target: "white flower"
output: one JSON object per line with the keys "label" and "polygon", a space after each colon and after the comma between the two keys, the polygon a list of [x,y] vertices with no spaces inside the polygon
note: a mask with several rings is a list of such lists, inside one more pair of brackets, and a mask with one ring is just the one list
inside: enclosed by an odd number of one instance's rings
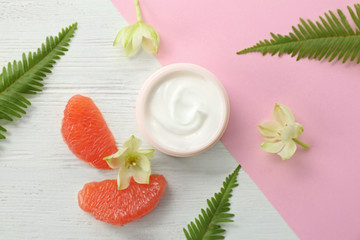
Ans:
{"label": "white flower", "polygon": [[302,125],[296,122],[294,117],[292,113],[286,106],[282,105],[276,104],[273,111],[273,116],[276,121],[269,121],[262,124],[258,126],[261,133],[263,135],[264,143],[262,143],[260,147],[264,150],[271,153],[276,153],[281,156],[282,160],[286,160],[290,158],[295,152],[297,148],[296,143],[300,145],[305,148],[309,148],[310,147],[297,139],[302,133],[303,129]]}
{"label": "white flower", "polygon": [[125,27],[120,30],[115,39],[113,45],[116,46],[121,46],[128,57],[134,55],[138,52],[141,47],[146,51],[150,53],[158,53],[158,48],[160,40],[159,36],[156,30],[151,26],[143,22],[142,19],[138,2],[138,0],[136,0],[135,3],[137,14],[138,21],[134,24]]}
{"label": "white flower", "polygon": [[141,142],[139,139],[132,135],[128,140],[124,142],[123,147],[116,153],[103,159],[107,162],[110,167],[114,169],[119,168],[117,180],[119,190],[127,188],[132,176],[136,182],[142,184],[149,184],[149,178],[151,174],[151,164],[149,160],[153,157],[154,149],[139,149]]}

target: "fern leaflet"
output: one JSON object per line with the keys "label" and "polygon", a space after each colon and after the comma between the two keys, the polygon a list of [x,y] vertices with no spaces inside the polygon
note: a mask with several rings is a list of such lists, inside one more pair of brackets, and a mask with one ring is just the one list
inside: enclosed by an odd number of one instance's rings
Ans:
{"label": "fern leaflet", "polygon": [[4,121],[13,121],[13,117],[21,118],[22,114],[26,114],[25,110],[30,103],[26,96],[28,94],[35,94],[38,92],[42,91],[42,82],[49,72],[51,74],[51,69],[55,63],[68,49],[70,39],[74,36],[74,33],[77,28],[77,23],[75,23],[64,29],[56,36],[47,37],[46,40],[36,52],[29,52],[27,56],[24,52],[22,56],[22,61],[17,61],[9,62],[7,66],[3,68],[0,78],[0,139],[6,139],[5,135],[3,133],[7,130],[2,126],[1,126]]}
{"label": "fern leaflet", "polygon": [[360,4],[354,4],[354,11],[351,7],[347,7],[350,15],[356,27],[353,29],[344,14],[341,10],[337,10],[337,15],[331,11],[325,13],[325,17],[320,17],[320,20],[315,22],[315,23],[310,20],[306,21],[300,18],[300,24],[292,27],[293,32],[291,32],[287,35],[283,35],[271,33],[272,39],[262,41],[251,47],[238,52],[237,54],[245,54],[251,52],[261,52],[264,56],[268,53],[272,55],[278,54],[280,56],[284,53],[291,54],[291,58],[297,56],[297,60],[304,58],[315,59],[319,60],[326,59],[330,62],[335,59],[340,60],[344,63],[349,60],[352,61],[356,60],[356,62],[360,64]]}
{"label": "fern leaflet", "polygon": [[187,229],[183,229],[185,235],[188,240],[205,240],[220,239],[224,239],[224,234],[225,230],[218,224],[225,222],[233,222],[232,218],[234,217],[234,214],[229,213],[230,208],[230,204],[229,200],[232,196],[232,191],[237,185],[237,177],[241,167],[240,164],[226,179],[223,183],[223,186],[220,190],[220,192],[214,194],[212,198],[207,200],[208,208],[205,210],[201,208],[201,214],[193,221],[188,224]]}

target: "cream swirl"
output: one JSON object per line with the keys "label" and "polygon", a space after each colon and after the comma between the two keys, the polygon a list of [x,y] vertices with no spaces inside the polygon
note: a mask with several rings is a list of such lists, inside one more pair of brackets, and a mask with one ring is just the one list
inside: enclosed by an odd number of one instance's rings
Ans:
{"label": "cream swirl", "polygon": [[175,151],[182,150],[190,151],[198,148],[216,135],[216,131],[221,125],[226,109],[219,87],[212,81],[197,74],[186,72],[178,72],[165,76],[151,91],[146,106],[148,119],[146,128],[151,132],[158,142]]}
{"label": "cream swirl", "polygon": [[[155,108],[152,115],[157,122],[163,127],[169,131],[175,134],[182,135],[187,135],[192,133],[198,130],[202,126],[205,121],[207,117],[207,113],[201,109],[202,104],[201,101],[196,94],[193,89],[189,88],[189,86],[177,86],[174,92],[168,88],[172,89],[171,84],[175,83],[167,82],[162,95],[162,102],[167,104],[162,108]],[[163,111],[167,111],[165,113],[168,117],[169,118],[160,117],[165,114]],[[159,115],[159,110],[161,112]]]}

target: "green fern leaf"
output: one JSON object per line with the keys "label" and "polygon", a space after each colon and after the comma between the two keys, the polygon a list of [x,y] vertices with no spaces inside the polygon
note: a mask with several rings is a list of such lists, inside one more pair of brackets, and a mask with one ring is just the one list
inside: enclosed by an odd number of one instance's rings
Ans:
{"label": "green fern leaf", "polygon": [[77,22],[59,32],[58,36],[52,37],[47,37],[46,40],[36,52],[29,52],[27,56],[23,53],[21,61],[15,61],[8,63],[7,67],[3,67],[0,77],[0,139],[4,139],[6,138],[4,134],[7,130],[2,126],[1,126],[4,121],[13,121],[14,117],[19,118],[26,113],[25,110],[30,103],[26,96],[28,94],[35,94],[38,92],[42,91],[43,81],[47,74],[51,73],[51,69],[60,56],[65,54],[69,45],[70,40],[74,35],[74,33],[77,28]]}
{"label": "green fern leaf", "polygon": [[278,54],[280,56],[284,53],[289,54],[293,57],[297,56],[297,60],[304,58],[314,59],[319,60],[326,59],[330,62],[335,59],[340,60],[344,63],[348,61],[348,60],[360,63],[360,4],[354,4],[354,11],[351,7],[347,7],[350,15],[356,27],[353,29],[344,14],[341,10],[337,10],[337,15],[330,11],[314,23],[310,20],[306,21],[300,18],[300,23],[296,27],[292,27],[293,32],[291,32],[287,35],[283,35],[271,33],[272,39],[262,41],[251,47],[238,52],[237,54],[245,54],[251,52],[261,52],[264,56],[268,53],[272,55]]}
{"label": "green fern leaf", "polygon": [[241,167],[240,164],[226,179],[223,183],[223,186],[220,190],[220,192],[214,194],[212,198],[207,200],[208,208],[205,210],[201,208],[201,214],[193,221],[188,224],[187,229],[183,229],[185,236],[188,240],[205,240],[220,239],[224,239],[224,234],[225,230],[220,225],[221,223],[228,222],[233,222],[232,218],[234,217],[234,214],[229,213],[230,209],[230,204],[229,200],[232,196],[232,191],[237,185],[237,177]]}

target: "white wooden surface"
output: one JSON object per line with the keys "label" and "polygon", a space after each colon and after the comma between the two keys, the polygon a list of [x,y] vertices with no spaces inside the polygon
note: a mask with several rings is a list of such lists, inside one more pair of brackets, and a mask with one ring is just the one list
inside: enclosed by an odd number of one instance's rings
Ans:
{"label": "white wooden surface", "polygon": [[[116,227],[95,220],[91,215],[84,212],[77,206],[77,193],[86,182],[95,181],[116,177],[116,170],[105,171],[92,168],[75,157],[68,149],[62,139],[60,132],[62,112],[67,101],[72,95],[80,93],[92,97],[101,110],[119,144],[133,133],[142,138],[135,121],[135,104],[137,93],[145,79],[160,66],[155,57],[142,53],[132,59],[125,58],[119,49],[112,47],[112,42],[117,32],[126,22],[108,0],[73,0],[69,1],[51,0],[0,0],[0,66],[5,65],[10,60],[19,59],[23,51],[35,50],[47,35],[55,35],[62,27],[77,21],[79,28],[67,54],[55,67],[52,75],[47,78],[44,92],[31,98],[33,104],[30,108],[27,115],[13,124],[6,124],[9,131],[8,139],[0,143],[0,239],[137,239],[141,240],[164,239],[184,239],[182,228],[199,213],[200,208],[205,207],[205,200],[219,189],[225,176],[235,168],[236,162],[221,143],[200,156],[182,159],[173,158],[157,152],[153,161],[153,172],[165,175],[168,182],[168,189],[158,207],[146,217],[122,227]],[[236,214],[235,223],[227,225],[227,239],[298,239],[295,235],[243,170],[239,177],[240,186],[236,188],[232,200],[232,211]],[[145,141],[144,147],[150,147]]]}

